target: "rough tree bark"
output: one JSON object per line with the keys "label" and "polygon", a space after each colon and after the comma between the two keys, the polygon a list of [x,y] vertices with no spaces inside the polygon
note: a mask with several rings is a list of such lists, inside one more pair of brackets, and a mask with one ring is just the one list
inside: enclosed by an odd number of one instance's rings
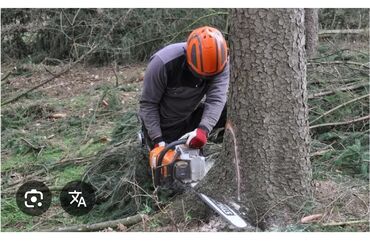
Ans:
{"label": "rough tree bark", "polygon": [[[197,190],[221,201],[241,207],[239,210],[249,222],[264,229],[279,226],[283,226],[300,219],[297,213],[311,196],[311,167],[309,157],[309,136],[306,79],[304,9],[233,9],[230,13],[230,31],[231,75],[228,104],[228,119],[224,142],[222,158],[217,161],[206,177],[197,185]],[[187,193],[176,200],[168,209],[175,221],[181,222],[184,216],[184,210],[190,212],[192,217],[203,219],[208,210],[193,193]],[[169,221],[162,213],[154,217],[162,222]]]}
{"label": "rough tree bark", "polygon": [[306,49],[307,57],[309,58],[313,58],[316,54],[318,43],[318,29],[319,31],[318,13],[319,9],[313,9],[309,8],[311,9],[305,9],[305,24],[306,44]]}
{"label": "rough tree bark", "polygon": [[306,80],[306,69],[304,43],[304,9],[231,9],[230,26],[231,78],[228,103],[228,122],[224,145],[224,157],[210,172],[200,190],[227,202],[235,202],[245,208],[245,212],[251,221],[263,228],[267,228],[277,225],[283,225],[295,219],[294,215],[311,195],[311,167],[309,159],[309,137]]}

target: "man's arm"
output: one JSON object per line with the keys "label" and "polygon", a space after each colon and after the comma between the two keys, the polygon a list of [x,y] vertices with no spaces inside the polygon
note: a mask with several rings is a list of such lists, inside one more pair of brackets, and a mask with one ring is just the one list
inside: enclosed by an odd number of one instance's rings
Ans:
{"label": "man's arm", "polygon": [[140,107],[139,114],[144,123],[146,129],[151,140],[158,143],[158,142],[162,141],[162,134],[160,126],[159,103],[166,88],[167,82],[167,77],[164,64],[162,60],[158,56],[154,56],[151,60],[145,72],[144,78],[143,89],[140,101]]}
{"label": "man's arm", "polygon": [[200,128],[205,129],[209,134],[218,121],[220,117],[226,102],[227,98],[227,93],[229,82],[229,64],[228,62],[223,72],[219,74],[216,78],[210,81],[210,85],[208,90],[206,94],[206,99],[204,105],[204,109],[201,121],[199,125]]}

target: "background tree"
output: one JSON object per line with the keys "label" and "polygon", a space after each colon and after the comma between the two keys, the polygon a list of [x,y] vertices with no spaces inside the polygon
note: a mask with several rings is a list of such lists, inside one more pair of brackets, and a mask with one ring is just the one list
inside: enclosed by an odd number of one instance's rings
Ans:
{"label": "background tree", "polygon": [[319,9],[309,8],[311,9],[305,9],[305,26],[306,44],[306,48],[307,58],[311,58],[315,56],[318,44],[318,34],[319,26],[318,15]]}
{"label": "background tree", "polygon": [[231,64],[232,68],[228,104],[228,121],[222,161],[218,162],[207,177],[207,183],[203,188],[212,195],[224,200],[237,202],[247,209],[245,211],[253,223],[259,223],[261,227],[269,227],[288,221],[310,196],[311,168],[309,158],[309,135],[307,119],[308,115],[306,85],[306,70],[304,44],[304,9],[233,9],[230,14],[230,40]]}

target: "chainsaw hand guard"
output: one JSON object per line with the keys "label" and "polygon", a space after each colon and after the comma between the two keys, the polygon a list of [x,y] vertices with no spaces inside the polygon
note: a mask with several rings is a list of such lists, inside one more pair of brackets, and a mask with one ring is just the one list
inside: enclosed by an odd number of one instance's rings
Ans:
{"label": "chainsaw hand guard", "polygon": [[155,170],[154,181],[154,185],[156,186],[160,186],[161,180],[161,169],[165,166],[162,166],[163,159],[165,155],[168,151],[172,149],[178,145],[181,145],[186,143],[186,139],[181,139],[177,141],[175,141],[167,145],[161,152],[158,158],[156,168],[155,166],[154,172]]}

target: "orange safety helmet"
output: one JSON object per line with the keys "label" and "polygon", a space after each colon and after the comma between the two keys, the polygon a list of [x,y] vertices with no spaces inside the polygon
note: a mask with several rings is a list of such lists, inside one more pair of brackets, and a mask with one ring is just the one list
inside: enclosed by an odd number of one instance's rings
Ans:
{"label": "orange safety helmet", "polygon": [[186,52],[187,62],[193,72],[198,75],[202,77],[208,77],[216,75],[222,72],[227,63],[227,45],[225,40],[221,32],[214,28],[208,26],[204,26],[196,29],[189,35],[187,42]]}

